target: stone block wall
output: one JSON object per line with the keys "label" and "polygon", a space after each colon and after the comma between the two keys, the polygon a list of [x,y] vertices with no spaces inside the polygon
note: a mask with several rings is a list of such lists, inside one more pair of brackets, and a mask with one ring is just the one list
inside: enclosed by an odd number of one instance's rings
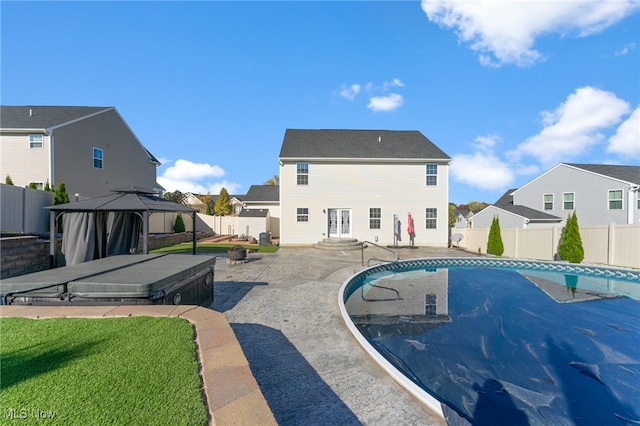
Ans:
{"label": "stone block wall", "polygon": [[[50,260],[49,251],[50,241],[34,236],[16,236],[14,237],[5,237],[0,239],[0,250],[1,254],[0,263],[0,278],[2,279],[50,269]],[[58,260],[59,266],[62,266],[61,244],[60,238],[57,242]]]}

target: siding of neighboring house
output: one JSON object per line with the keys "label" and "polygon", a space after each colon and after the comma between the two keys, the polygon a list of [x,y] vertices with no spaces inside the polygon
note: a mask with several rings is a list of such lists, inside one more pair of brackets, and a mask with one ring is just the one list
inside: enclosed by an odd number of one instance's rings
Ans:
{"label": "siding of neighboring house", "polygon": [[[629,192],[629,183],[610,177],[597,174],[566,164],[560,164],[541,176],[513,192],[513,204],[526,206],[561,218],[566,221],[567,216],[575,210],[580,226],[592,226],[612,223],[621,224],[626,224],[628,220],[628,207],[632,209],[633,223],[638,223],[640,219],[637,206],[637,192]],[[612,190],[622,190],[622,209],[618,210],[609,209],[608,193]],[[574,207],[570,209],[563,209],[563,193],[574,193]],[[553,209],[545,211],[544,200],[544,194],[553,194]],[[640,181],[640,175],[636,178]]]}
{"label": "siding of neighboring house", "polygon": [[[134,185],[151,189],[156,188],[156,164],[151,162],[148,154],[114,109],[53,130],[55,175],[56,182],[63,180],[70,194],[78,193],[82,196],[98,196],[110,193],[111,190]],[[93,147],[103,150],[103,169],[93,168]]]}
{"label": "siding of neighboring house", "polygon": [[[49,180],[50,172],[50,138],[41,130],[33,130],[35,131],[23,133],[11,132],[2,132],[1,140],[2,148],[2,155],[0,155],[0,170],[2,174],[2,183],[9,174],[15,186],[28,186],[32,182],[45,184]],[[43,135],[43,148],[30,148],[30,135]]]}
{"label": "siding of neighboring house", "polygon": [[[160,190],[156,180],[156,168],[159,163],[142,145],[114,107],[23,107],[1,106],[3,118],[0,131],[0,173],[4,179],[8,173],[16,186],[25,186],[32,182],[56,185],[64,181],[68,195],[79,194],[79,199],[84,199],[109,194],[111,190],[133,186]],[[29,148],[29,134],[43,135],[43,148]],[[102,168],[94,167],[93,148],[102,150]]]}
{"label": "siding of neighboring house", "polygon": [[491,205],[476,213],[471,220],[473,225],[472,228],[477,229],[490,228],[494,217],[498,217],[501,229],[520,228],[524,227],[525,218],[492,205]]}
{"label": "siding of neighboring house", "polygon": [[262,209],[268,210],[269,214],[267,221],[267,228],[266,230],[270,232],[272,237],[277,238],[280,236],[280,197],[279,193],[280,187],[276,185],[252,185],[244,198],[245,209],[249,210]]}
{"label": "siding of neighboring house", "polygon": [[[429,163],[438,163],[437,185],[428,187],[425,183],[425,173],[426,161],[365,161],[353,160],[349,163],[309,160],[308,185],[297,185],[296,161],[282,161],[280,168],[281,204],[281,244],[306,244],[313,243],[328,237],[328,209],[349,209],[351,216],[351,234],[345,236],[374,242],[377,237],[380,244],[392,244],[394,240],[394,214],[402,223],[401,244],[407,244],[409,240],[407,232],[407,214],[411,212],[415,225],[415,245],[446,246],[448,237],[448,161],[429,161]],[[381,208],[380,229],[370,229],[370,208]],[[426,208],[437,208],[436,229],[426,229]],[[297,208],[308,208],[308,222],[297,222]]]}

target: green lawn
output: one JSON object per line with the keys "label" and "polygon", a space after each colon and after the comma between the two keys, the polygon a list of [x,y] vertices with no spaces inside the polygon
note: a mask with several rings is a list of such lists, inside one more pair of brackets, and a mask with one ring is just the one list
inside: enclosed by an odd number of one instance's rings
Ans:
{"label": "green lawn", "polygon": [[[213,243],[197,243],[197,253],[226,253],[229,249],[238,244],[232,243],[225,244]],[[150,253],[185,253],[189,254],[192,253],[193,247],[193,243],[189,242],[190,243],[183,243],[151,250]],[[265,246],[246,244],[240,244],[248,250],[252,250],[261,253],[275,253],[280,247],[276,245],[271,245]]]}
{"label": "green lawn", "polygon": [[198,369],[193,327],[188,321],[178,318],[131,317],[102,319],[76,319],[72,318],[44,319],[0,318],[0,424],[12,423],[13,419],[21,420],[19,424],[42,424],[42,418],[54,416],[56,424],[73,425],[114,424],[141,425],[205,425],[208,419]]}

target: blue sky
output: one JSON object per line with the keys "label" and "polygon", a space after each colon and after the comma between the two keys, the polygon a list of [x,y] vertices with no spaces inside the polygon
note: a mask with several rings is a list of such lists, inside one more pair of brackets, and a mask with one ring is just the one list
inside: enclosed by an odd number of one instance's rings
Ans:
{"label": "blue sky", "polygon": [[519,187],[560,162],[640,164],[640,0],[547,2],[498,1],[310,2],[10,2],[1,1],[0,98],[3,105],[68,105],[115,106],[142,143],[164,163],[158,170],[158,181],[168,190],[217,194],[224,185],[231,194],[244,194],[252,184],[260,184],[278,173],[278,155],[286,128],[419,130],[451,157],[450,201],[459,204],[474,200],[492,203],[509,188]]}

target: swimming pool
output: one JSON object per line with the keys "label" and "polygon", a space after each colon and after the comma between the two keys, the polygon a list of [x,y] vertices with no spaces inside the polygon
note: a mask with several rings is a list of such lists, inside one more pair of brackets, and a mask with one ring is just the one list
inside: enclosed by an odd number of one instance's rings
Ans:
{"label": "swimming pool", "polygon": [[347,324],[356,338],[379,364],[421,401],[443,416],[449,424],[595,424],[637,424],[640,418],[640,271],[562,263],[480,258],[452,258],[448,259],[421,259],[374,266],[358,273],[345,282],[340,291],[340,308]]}

